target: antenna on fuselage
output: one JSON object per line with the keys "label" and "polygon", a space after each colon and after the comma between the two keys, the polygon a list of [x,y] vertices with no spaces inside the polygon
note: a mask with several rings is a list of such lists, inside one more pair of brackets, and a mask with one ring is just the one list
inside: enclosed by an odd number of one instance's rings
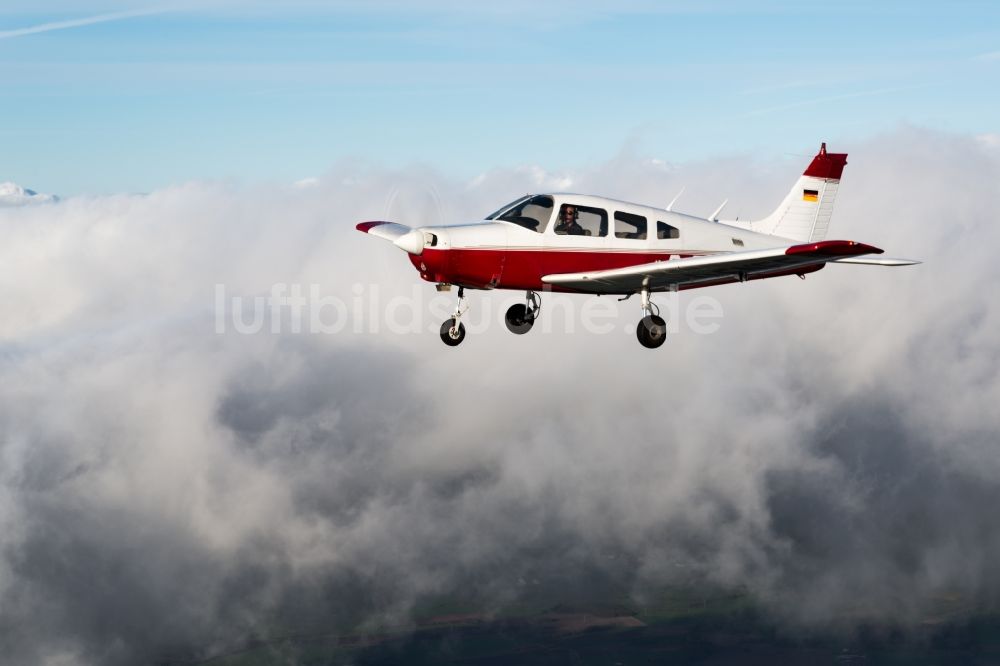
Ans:
{"label": "antenna on fuselage", "polygon": [[672,207],[684,192],[686,186],[682,186],[680,190],[674,198],[670,202],[667,206],[665,210],[668,211],[672,211]]}
{"label": "antenna on fuselage", "polygon": [[718,216],[726,206],[728,202],[728,198],[723,201],[721,205],[716,209],[714,213],[707,218],[708,221],[714,222],[718,222],[719,220]]}

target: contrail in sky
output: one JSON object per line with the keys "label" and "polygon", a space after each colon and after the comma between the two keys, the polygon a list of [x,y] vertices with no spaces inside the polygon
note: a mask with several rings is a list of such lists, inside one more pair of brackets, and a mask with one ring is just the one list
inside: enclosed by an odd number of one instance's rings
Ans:
{"label": "contrail in sky", "polygon": [[0,40],[34,34],[78,27],[160,13],[169,11],[165,9],[145,9],[101,14],[93,16],[76,19],[46,23],[12,30],[0,31]]}

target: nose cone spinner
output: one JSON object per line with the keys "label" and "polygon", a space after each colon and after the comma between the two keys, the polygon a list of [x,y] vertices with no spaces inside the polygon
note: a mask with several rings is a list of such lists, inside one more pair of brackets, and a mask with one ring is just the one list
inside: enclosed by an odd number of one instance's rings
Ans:
{"label": "nose cone spinner", "polygon": [[416,230],[412,230],[396,239],[394,243],[396,246],[413,255],[419,255],[423,252],[425,241],[425,237],[423,232]]}

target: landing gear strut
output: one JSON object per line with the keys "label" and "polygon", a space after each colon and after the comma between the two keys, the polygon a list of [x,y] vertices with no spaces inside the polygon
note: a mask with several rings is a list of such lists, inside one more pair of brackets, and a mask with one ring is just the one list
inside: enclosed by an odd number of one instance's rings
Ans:
{"label": "landing gear strut", "polygon": [[641,293],[641,307],[644,315],[637,327],[637,336],[640,343],[647,348],[657,348],[663,344],[666,338],[666,323],[659,315],[659,308],[650,301],[648,286],[643,286]]}
{"label": "landing gear strut", "polygon": [[532,327],[540,312],[540,301],[537,293],[530,290],[526,292],[526,300],[525,304],[515,304],[508,309],[505,316],[505,322],[508,329],[513,333],[520,335],[527,333]]}
{"label": "landing gear strut", "polygon": [[460,286],[458,290],[458,302],[454,313],[452,317],[444,322],[440,329],[440,336],[443,342],[449,346],[457,346],[464,340],[466,333],[464,325],[460,321],[462,315],[466,312],[468,308],[465,303],[464,288]]}

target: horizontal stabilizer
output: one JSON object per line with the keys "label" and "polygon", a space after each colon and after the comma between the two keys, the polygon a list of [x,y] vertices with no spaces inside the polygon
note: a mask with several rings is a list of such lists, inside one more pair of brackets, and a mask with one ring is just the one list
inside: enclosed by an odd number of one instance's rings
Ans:
{"label": "horizontal stabilizer", "polygon": [[855,264],[862,265],[893,266],[900,266],[915,265],[923,262],[915,260],[896,258],[866,257],[862,256],[860,257],[848,257],[836,259],[835,263]]}

